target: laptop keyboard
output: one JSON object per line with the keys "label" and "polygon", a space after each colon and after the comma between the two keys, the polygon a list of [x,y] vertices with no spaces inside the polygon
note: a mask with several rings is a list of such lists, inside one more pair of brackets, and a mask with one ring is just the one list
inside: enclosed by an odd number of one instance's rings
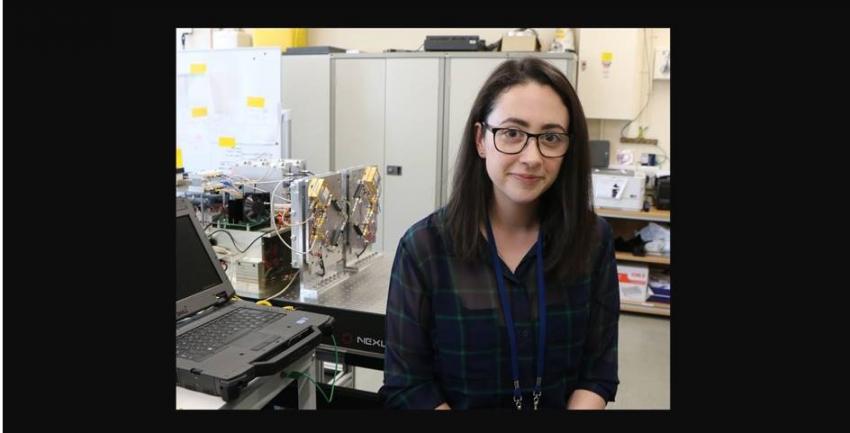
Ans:
{"label": "laptop keyboard", "polygon": [[251,331],[262,327],[284,316],[284,313],[243,308],[239,308],[188,332],[178,336],[176,345],[178,357],[198,362],[215,353],[231,342],[241,337]]}

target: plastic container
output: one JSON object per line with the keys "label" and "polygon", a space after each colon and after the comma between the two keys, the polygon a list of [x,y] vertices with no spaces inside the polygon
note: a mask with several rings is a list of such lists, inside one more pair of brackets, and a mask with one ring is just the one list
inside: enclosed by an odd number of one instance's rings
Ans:
{"label": "plastic container", "polygon": [[254,47],[271,47],[273,46],[280,47],[283,52],[290,47],[303,47],[307,46],[307,28],[255,28],[252,33]]}

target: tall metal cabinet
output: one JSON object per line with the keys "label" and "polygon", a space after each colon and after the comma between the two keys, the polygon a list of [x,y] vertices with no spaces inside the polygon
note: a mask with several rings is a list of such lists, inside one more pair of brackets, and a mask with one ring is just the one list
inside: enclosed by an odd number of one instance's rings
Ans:
{"label": "tall metal cabinet", "polygon": [[[307,158],[308,168],[321,167],[310,160],[310,155],[322,156],[326,148],[330,170],[365,164],[378,164],[383,181],[382,210],[376,248],[393,254],[400,238],[408,227],[446,203],[449,196],[452,171],[464,125],[477,92],[491,72],[506,59],[531,55],[542,57],[562,70],[575,87],[576,59],[574,54],[510,53],[426,53],[334,54],[322,56],[284,56],[282,75],[299,81],[283,85],[282,105],[292,110],[293,158]],[[327,112],[327,143],[318,131],[306,136],[307,129],[320,128],[323,117]],[[388,167],[401,169],[399,173],[388,174]],[[327,65],[315,58],[327,59]]]}
{"label": "tall metal cabinet", "polygon": [[282,55],[281,60],[281,108],[291,109],[291,158],[306,159],[308,169],[319,174],[331,170],[330,131],[331,116],[330,107],[331,96],[330,91],[330,58],[325,56]]}
{"label": "tall metal cabinet", "polygon": [[[332,142],[334,166],[340,168],[364,164],[378,164],[383,181],[382,209],[376,243],[378,248],[387,251],[394,251],[400,237],[409,226],[435,209],[438,203],[439,165],[441,118],[442,59],[431,57],[395,57],[362,55],[339,57],[333,60],[333,123]],[[400,167],[400,173],[388,174],[387,166]]]}

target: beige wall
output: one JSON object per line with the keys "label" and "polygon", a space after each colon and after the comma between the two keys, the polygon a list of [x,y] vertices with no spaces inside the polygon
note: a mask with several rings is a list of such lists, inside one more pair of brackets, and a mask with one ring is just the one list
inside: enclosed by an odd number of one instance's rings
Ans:
{"label": "beige wall", "polygon": [[[671,113],[670,100],[670,86],[671,80],[652,80],[650,95],[648,104],[643,112],[632,125],[637,132],[637,126],[648,126],[644,137],[658,139],[658,145],[670,158],[670,117]],[[591,139],[602,139],[609,140],[611,144],[611,164],[616,164],[616,154],[619,149],[630,150],[634,153],[635,159],[639,159],[641,153],[659,153],[658,149],[653,146],[646,145],[624,144],[619,142],[620,132],[628,121],[589,119],[589,131]],[[655,48],[670,48],[670,28],[665,29],[651,29],[650,36],[649,65],[650,71],[654,64]],[[670,170],[670,161],[669,159],[660,167],[665,170]]]}
{"label": "beige wall", "polygon": [[[488,44],[492,44],[501,38],[503,34],[515,29],[512,28],[371,28],[310,28],[308,32],[309,45],[328,45],[348,49],[356,49],[362,52],[382,52],[386,49],[393,49],[416,50],[421,47],[427,35],[477,35]],[[540,38],[542,47],[547,51],[554,36],[555,28],[535,28]]]}

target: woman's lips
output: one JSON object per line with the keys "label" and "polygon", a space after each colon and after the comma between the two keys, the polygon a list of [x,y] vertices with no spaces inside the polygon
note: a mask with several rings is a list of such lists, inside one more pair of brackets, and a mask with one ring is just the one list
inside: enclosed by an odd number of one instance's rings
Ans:
{"label": "woman's lips", "polygon": [[532,184],[535,183],[541,179],[543,178],[539,176],[537,176],[520,174],[516,173],[511,173],[510,175],[524,183],[528,184]]}

